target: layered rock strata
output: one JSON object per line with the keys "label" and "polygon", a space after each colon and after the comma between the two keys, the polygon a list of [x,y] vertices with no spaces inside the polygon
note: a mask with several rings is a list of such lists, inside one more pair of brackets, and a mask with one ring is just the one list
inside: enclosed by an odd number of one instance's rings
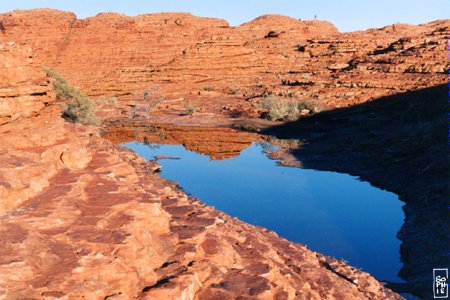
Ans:
{"label": "layered rock strata", "polygon": [[254,117],[257,104],[251,100],[271,93],[283,98],[293,98],[309,102],[321,110],[361,103],[383,96],[445,83],[448,64],[446,53],[449,19],[421,25],[396,24],[382,28],[341,34],[332,24],[322,21],[303,21],[276,15],[267,15],[236,27],[230,27],[224,20],[195,17],[189,14],[157,14],[132,17],[116,14],[103,14],[80,20],[71,13],[42,9],[27,11],[16,11],[0,15],[0,39],[30,45],[44,65],[56,69],[94,98],[102,96],[119,97],[118,105],[111,113],[111,118],[117,118],[120,111],[126,112],[136,102],[142,101],[142,93],[150,87],[158,87],[167,104],[159,110],[170,112],[179,107],[170,101],[182,98],[195,100],[206,111],[225,114],[244,113]]}
{"label": "layered rock strata", "polygon": [[[401,299],[398,295],[385,288],[368,274],[309,250],[304,246],[286,241],[268,230],[246,224],[213,209],[186,195],[173,184],[152,173],[150,164],[131,151],[123,149],[96,135],[95,130],[64,122],[51,94],[51,83],[31,61],[30,55],[18,56],[24,52],[15,45],[1,44],[1,70],[12,74],[0,81],[2,96],[8,90],[16,91],[1,99],[0,114],[3,118],[0,127],[0,196],[0,299],[23,299],[27,298],[48,299],[58,298],[73,299],[129,299],[133,298],[154,299],[225,299],[246,298],[271,299]],[[29,107],[33,107],[22,112],[20,107]]]}

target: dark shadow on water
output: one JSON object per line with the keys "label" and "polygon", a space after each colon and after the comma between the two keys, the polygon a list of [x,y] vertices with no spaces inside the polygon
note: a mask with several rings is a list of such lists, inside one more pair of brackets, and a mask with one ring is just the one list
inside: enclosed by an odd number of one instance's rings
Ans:
{"label": "dark shadow on water", "polygon": [[402,242],[400,253],[404,265],[399,274],[407,284],[391,284],[390,287],[400,292],[409,292],[422,298],[432,298],[433,281],[432,274],[433,268],[448,268],[450,239],[448,206],[450,197],[450,149],[448,133],[449,117],[448,88],[446,84],[434,87],[385,97],[368,103],[321,113],[302,119],[297,122],[269,128],[264,133],[287,139],[302,139],[307,143],[297,149],[290,151],[305,168],[342,172],[358,176],[376,186],[398,194],[404,203],[405,221],[397,236]]}

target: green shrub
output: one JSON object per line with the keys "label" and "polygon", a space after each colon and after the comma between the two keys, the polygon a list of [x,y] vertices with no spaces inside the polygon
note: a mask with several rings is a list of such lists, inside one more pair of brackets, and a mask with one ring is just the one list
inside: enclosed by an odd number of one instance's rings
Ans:
{"label": "green shrub", "polygon": [[269,95],[264,98],[261,104],[261,108],[266,109],[265,117],[269,120],[274,121],[294,121],[298,120],[301,116],[301,112],[305,109],[313,113],[314,109],[309,103],[292,99],[287,101],[281,101],[277,99],[274,95]]}
{"label": "green shrub", "polygon": [[48,77],[50,77],[54,79],[53,87],[56,93],[56,98],[63,101],[62,105],[63,109],[62,117],[66,120],[73,123],[80,123],[84,125],[94,125],[99,123],[98,119],[95,115],[95,103],[86,96],[77,88],[69,84],[58,72],[48,69],[44,69]]}
{"label": "green shrub", "polygon": [[97,100],[97,104],[108,106],[113,106],[117,104],[117,98],[115,97],[110,97],[100,96]]}
{"label": "green shrub", "polygon": [[154,111],[158,105],[163,103],[164,100],[162,96],[161,97],[161,92],[158,86],[151,86],[145,90],[143,94],[144,104],[147,107],[143,110],[147,113],[151,111]]}
{"label": "green shrub", "polygon": [[185,113],[190,116],[191,116],[197,111],[197,107],[196,105],[191,103],[190,101],[186,99],[184,102]]}
{"label": "green shrub", "polygon": [[[130,116],[134,119],[145,119],[149,118],[149,114],[154,111],[156,111],[157,107],[164,102],[164,98],[162,97],[160,89],[158,85],[154,85],[149,87],[143,91],[143,98],[136,100],[132,108],[129,112]],[[136,90],[135,95],[136,96],[140,95]]]}
{"label": "green shrub", "polygon": [[240,90],[239,86],[234,83],[230,86],[229,91],[229,93],[234,95],[238,94]]}

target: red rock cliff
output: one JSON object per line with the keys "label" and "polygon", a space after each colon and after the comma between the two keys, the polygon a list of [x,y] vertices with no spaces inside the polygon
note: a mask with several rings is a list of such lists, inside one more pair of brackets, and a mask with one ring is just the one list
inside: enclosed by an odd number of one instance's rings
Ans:
{"label": "red rock cliff", "polygon": [[419,26],[402,24],[397,24],[383,28],[349,33],[339,33],[332,24],[322,21],[303,21],[276,15],[266,15],[237,27],[231,27],[223,20],[194,17],[189,14],[165,13],[132,17],[116,14],[100,14],[95,17],[79,20],[72,14],[53,10],[41,9],[28,11],[16,11],[0,15],[1,39],[29,45],[34,49],[36,57],[46,66],[56,69],[94,98],[102,95],[119,97],[120,104],[131,103],[142,98],[142,92],[150,86],[159,86],[164,99],[197,98],[206,111],[225,112],[230,109],[229,104],[241,111],[251,108],[245,99],[270,93],[286,97],[293,97],[308,101],[323,109],[364,102],[382,96],[444,83],[448,66],[446,54],[447,34],[450,24],[449,20],[437,21]]}
{"label": "red rock cliff", "polygon": [[0,74],[9,74],[0,78],[0,138],[0,299],[50,298],[129,299],[133,298],[154,299],[230,299],[238,297],[267,299],[401,299],[397,295],[386,289],[370,275],[354,269],[340,262],[311,251],[304,246],[289,242],[264,229],[246,224],[204,205],[177,189],[175,185],[153,174],[148,163],[131,151],[119,148],[84,127],[64,122],[59,116],[61,111],[53,103],[50,83],[32,61],[29,52],[17,46],[0,43]]}

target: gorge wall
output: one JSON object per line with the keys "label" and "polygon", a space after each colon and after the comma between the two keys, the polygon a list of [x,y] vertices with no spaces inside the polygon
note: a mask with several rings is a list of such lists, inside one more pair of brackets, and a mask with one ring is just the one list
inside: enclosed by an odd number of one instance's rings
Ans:
{"label": "gorge wall", "polygon": [[331,23],[323,21],[300,21],[292,18],[275,15],[266,15],[236,27],[231,27],[223,20],[197,17],[183,13],[165,13],[132,17],[109,13],[81,20],[71,13],[45,9],[28,11],[16,11],[0,15],[0,39],[31,46],[38,60],[48,67],[58,70],[71,82],[81,87],[83,91],[94,98],[101,96],[114,96],[119,98],[119,107],[125,110],[136,101],[141,100],[143,91],[152,86],[157,86],[166,102],[166,109],[174,109],[169,100],[188,98],[198,102],[203,111],[212,111],[226,114],[232,112],[252,114],[257,105],[251,100],[265,94],[271,94],[308,101],[320,109],[343,107],[388,95],[445,83],[448,64],[446,55],[447,39],[450,20],[443,20],[421,25],[396,24],[382,28],[341,34]]}
{"label": "gorge wall", "polygon": [[[400,191],[409,189],[406,224],[400,232],[408,291],[419,285],[424,296],[428,291],[429,264],[422,258],[432,252],[440,260],[441,251],[429,250],[445,231],[446,214],[436,211],[447,202],[443,190],[448,191],[445,150],[431,154],[429,130],[443,127],[412,121],[413,126],[397,131],[403,121],[393,122],[384,113],[387,106],[369,106],[360,113],[358,104],[403,93],[401,107],[407,107],[409,113],[434,125],[434,113],[428,118],[427,109],[427,96],[419,98],[422,112],[406,105],[418,91],[447,83],[449,19],[421,25],[398,24],[359,32],[341,33],[330,23],[321,21],[303,21],[276,15],[263,16],[237,27],[231,27],[223,20],[195,17],[189,14],[169,13],[131,17],[108,13],[81,20],[71,13],[45,9],[0,14],[0,233],[0,287],[0,298],[49,297],[79,297],[93,294],[95,298],[166,297],[183,294],[186,298],[219,299],[241,295],[268,299],[275,295],[280,299],[310,298],[361,299],[394,299],[398,297],[367,274],[277,237],[273,233],[245,224],[203,205],[180,191],[172,184],[152,174],[153,165],[99,137],[97,130],[63,122],[49,81],[39,67],[45,66],[56,70],[94,99],[104,96],[119,98],[115,107],[100,104],[100,114],[111,120],[127,118],[148,87],[155,88],[164,100],[152,115],[156,123],[203,125],[195,132],[156,125],[165,132],[166,142],[181,141],[193,149],[218,159],[235,155],[253,140],[253,136],[226,129],[219,137],[232,143],[228,149],[204,141],[211,133],[207,127],[219,120],[237,116],[259,117],[259,102],[266,95],[308,101],[320,110],[352,106],[341,115],[340,110],[312,125],[317,131],[310,134],[300,125],[307,138],[318,144],[297,151],[310,151],[310,161],[322,150],[333,149],[339,144],[342,163],[335,169],[351,172],[341,166],[364,162],[355,170],[375,169],[395,162],[388,177],[384,170],[365,176],[376,182],[381,178],[403,178]],[[128,127],[119,122],[109,137],[114,141],[133,136],[135,121]],[[179,113],[186,98],[199,106],[198,116],[190,117]],[[360,124],[374,126],[354,136],[348,127],[364,128]],[[381,129],[375,122],[379,115],[388,120]],[[417,183],[424,169],[428,178]],[[375,138],[381,141],[376,148],[370,144]],[[348,148],[355,147],[355,156],[348,155]],[[160,136],[147,131],[141,137]],[[411,145],[398,141],[398,133]],[[367,111],[375,121],[367,123]],[[418,139],[417,132],[428,139]],[[342,127],[334,121],[348,123]],[[439,235],[428,234],[435,229]],[[399,112],[399,118],[409,118]]]}
{"label": "gorge wall", "polygon": [[176,185],[153,174],[151,164],[133,152],[122,148],[98,136],[95,129],[65,122],[60,116],[61,110],[56,104],[51,82],[33,60],[31,52],[17,45],[0,43],[0,139],[0,299],[83,299],[234,299],[238,297],[265,299],[399,299],[398,295],[385,288],[368,274],[348,266],[344,263],[309,250],[304,246],[286,241],[268,230],[243,223],[199,202],[178,189]]}

